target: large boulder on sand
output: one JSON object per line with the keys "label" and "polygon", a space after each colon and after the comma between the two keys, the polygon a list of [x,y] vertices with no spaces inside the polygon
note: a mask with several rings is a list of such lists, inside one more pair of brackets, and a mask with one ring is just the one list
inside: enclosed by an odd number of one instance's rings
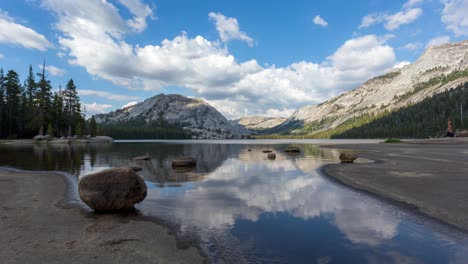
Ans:
{"label": "large boulder on sand", "polygon": [[91,208],[97,211],[110,211],[129,210],[133,208],[135,204],[144,200],[147,194],[147,187],[142,177],[138,176],[130,167],[121,167],[104,170],[96,173],[86,175],[79,180],[78,187],[79,195],[82,201]]}
{"label": "large boulder on sand", "polygon": [[339,159],[340,159],[342,163],[353,163],[358,157],[358,155],[353,153],[342,153],[339,155]]}

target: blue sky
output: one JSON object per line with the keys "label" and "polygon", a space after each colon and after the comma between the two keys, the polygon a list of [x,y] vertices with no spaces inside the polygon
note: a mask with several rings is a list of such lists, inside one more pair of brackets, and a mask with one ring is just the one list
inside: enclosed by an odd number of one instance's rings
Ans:
{"label": "blue sky", "polygon": [[423,0],[395,1],[379,0],[337,1],[251,1],[205,0],[193,1],[171,0],[37,0],[11,1],[1,0],[0,5],[0,65],[4,70],[15,69],[24,81],[30,63],[37,72],[45,58],[48,68],[48,76],[56,90],[73,77],[88,114],[111,111],[131,102],[141,101],[158,93],[177,93],[202,98],[214,106],[228,118],[250,115],[288,116],[301,106],[318,103],[351,89],[374,76],[415,61],[428,46],[463,40],[468,37],[468,0]]}

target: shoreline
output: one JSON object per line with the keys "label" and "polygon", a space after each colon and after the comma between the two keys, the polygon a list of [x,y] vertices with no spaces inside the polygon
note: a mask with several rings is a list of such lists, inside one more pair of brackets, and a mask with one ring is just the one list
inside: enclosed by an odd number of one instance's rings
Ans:
{"label": "shoreline", "polygon": [[72,184],[67,177],[59,172],[45,172],[25,171],[13,169],[0,169],[0,199],[2,200],[0,226],[0,242],[3,246],[0,257],[5,263],[67,263],[71,261],[81,263],[207,263],[207,257],[192,241],[180,241],[170,228],[154,219],[150,219],[135,212],[127,214],[98,214],[82,206],[81,201],[68,198],[75,198],[73,194],[67,194]]}
{"label": "shoreline", "polygon": [[345,151],[357,152],[359,157],[375,161],[374,163],[330,164],[325,165],[320,169],[324,175],[341,184],[396,203],[406,207],[414,209],[420,213],[467,232],[468,228],[468,181],[468,149],[465,144],[448,140],[444,142],[408,142],[393,144],[328,145],[320,146],[324,148],[330,148]]}

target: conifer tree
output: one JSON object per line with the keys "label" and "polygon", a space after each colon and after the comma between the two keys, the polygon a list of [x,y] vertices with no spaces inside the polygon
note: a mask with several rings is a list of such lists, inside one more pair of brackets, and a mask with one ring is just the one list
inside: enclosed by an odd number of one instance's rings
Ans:
{"label": "conifer tree", "polygon": [[95,137],[97,134],[97,126],[94,116],[92,116],[90,122],[90,133],[91,137]]}
{"label": "conifer tree", "polygon": [[6,120],[5,117],[6,110],[5,95],[4,75],[3,70],[4,69],[0,68],[0,138],[4,137],[5,133]]}
{"label": "conifer tree", "polygon": [[13,70],[9,70],[7,74],[4,78],[5,91],[6,95],[6,124],[9,137],[10,136],[17,136],[18,124],[20,123],[19,119],[21,118],[19,111],[20,107],[21,91],[21,87],[19,79],[19,75]]}
{"label": "conifer tree", "polygon": [[29,73],[27,78],[25,81],[24,86],[27,98],[29,105],[32,105],[35,95],[37,88],[36,80],[35,80],[32,67],[30,64],[29,69]]}
{"label": "conifer tree", "polygon": [[73,79],[70,79],[67,84],[64,93],[65,107],[67,115],[68,127],[68,136],[72,136],[72,128],[73,124],[77,124],[81,117],[80,105],[79,98],[77,94],[76,87],[74,83]]}
{"label": "conifer tree", "polygon": [[37,91],[35,97],[36,102],[37,100],[37,107],[38,113],[37,118],[39,126],[39,134],[42,135],[44,134],[44,126],[47,122],[51,100],[51,85],[49,80],[46,80],[45,71],[45,60],[44,62],[42,73],[38,74],[40,79],[37,84]]}

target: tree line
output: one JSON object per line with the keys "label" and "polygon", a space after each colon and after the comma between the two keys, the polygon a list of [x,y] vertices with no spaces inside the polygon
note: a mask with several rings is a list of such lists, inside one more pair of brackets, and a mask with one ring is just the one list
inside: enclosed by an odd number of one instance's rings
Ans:
{"label": "tree line", "polygon": [[180,126],[173,124],[169,124],[162,116],[161,112],[158,119],[148,123],[143,119],[132,119],[132,120],[115,123],[105,124],[100,124],[99,129],[99,133],[109,136],[115,139],[191,139],[193,135],[190,131],[185,130]]}
{"label": "tree line", "polygon": [[67,83],[65,89],[53,92],[50,80],[48,80],[45,74],[45,62],[42,71],[35,75],[31,66],[29,66],[29,73],[23,84],[21,84],[19,74],[13,70],[9,70],[5,73],[0,67],[0,138],[30,138],[36,135],[48,135],[52,137],[70,136],[77,135],[82,136],[86,133],[91,133],[96,134],[97,128],[86,124],[85,119],[85,115],[81,109],[80,99],[77,92],[73,79],[70,79]]}
{"label": "tree line", "polygon": [[453,118],[455,131],[468,130],[468,83],[465,83],[457,87],[435,95],[411,106],[406,107],[390,112],[386,111],[374,116],[367,114],[368,122],[360,125],[353,124],[352,128],[332,134],[330,138],[417,138],[438,137],[445,136],[448,118]]}

